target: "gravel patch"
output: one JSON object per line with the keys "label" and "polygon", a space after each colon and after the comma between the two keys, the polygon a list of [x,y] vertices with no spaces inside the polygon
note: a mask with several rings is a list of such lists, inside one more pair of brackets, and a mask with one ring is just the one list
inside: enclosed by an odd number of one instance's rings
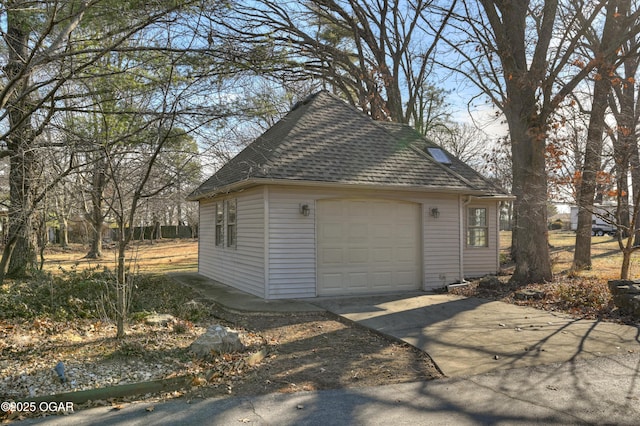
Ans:
{"label": "gravel patch", "polygon": [[[200,359],[189,351],[190,344],[206,331],[206,327],[192,325],[182,326],[180,334],[170,326],[153,326],[145,324],[135,324],[130,328],[126,337],[120,341],[115,339],[116,329],[114,325],[88,321],[75,324],[61,330],[63,326],[59,323],[43,321],[32,324],[12,324],[5,321],[0,323],[0,400],[8,400],[44,396],[59,393],[86,390],[188,375],[195,377],[202,376],[213,369],[220,369],[222,364],[241,355],[228,356],[224,359],[220,358]],[[259,346],[263,342],[259,337],[245,332],[240,336],[246,346]],[[62,383],[54,368],[58,362],[63,362],[66,381]]]}

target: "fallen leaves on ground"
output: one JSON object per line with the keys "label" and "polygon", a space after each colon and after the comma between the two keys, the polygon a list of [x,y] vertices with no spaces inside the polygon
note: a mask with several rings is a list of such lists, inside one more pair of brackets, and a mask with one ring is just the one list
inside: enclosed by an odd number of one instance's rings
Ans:
{"label": "fallen leaves on ground", "polygon": [[[16,400],[32,396],[38,396],[188,375],[192,377],[192,388],[157,394],[88,402],[76,408],[104,405],[117,408],[124,403],[143,400],[151,401],[180,397],[193,398],[228,395],[251,395],[275,392],[288,393],[303,391],[407,382],[441,377],[429,356],[408,345],[391,341],[372,331],[339,321],[324,314],[290,315],[264,317],[249,315],[231,315],[227,320],[212,317],[184,332],[176,333],[169,327],[138,323],[129,328],[127,336],[122,340],[115,339],[115,326],[106,322],[80,320],[73,323],[60,323],[49,319],[41,321],[39,327],[31,327],[29,323],[4,319],[0,324],[4,347],[0,347],[0,396],[5,400]],[[218,354],[208,359],[199,359],[189,352],[188,347],[211,323],[222,323],[238,330],[247,350],[238,353]],[[68,382],[63,384],[56,378],[53,368],[59,360],[64,361]]]}
{"label": "fallen leaves on ground", "polygon": [[[508,277],[500,277],[502,285],[495,288],[483,288],[478,286],[479,281],[473,281],[468,286],[460,287],[451,290],[452,294],[496,300],[523,306],[530,306],[542,310],[565,313],[577,318],[595,319],[620,323],[637,324],[638,320],[621,313],[614,303],[609,289],[606,280],[594,278],[574,277],[560,275],[555,277],[553,282],[539,284],[519,285],[508,282]],[[543,292],[544,296],[539,299],[532,298],[521,300],[516,297],[516,293],[523,290],[531,290]]]}

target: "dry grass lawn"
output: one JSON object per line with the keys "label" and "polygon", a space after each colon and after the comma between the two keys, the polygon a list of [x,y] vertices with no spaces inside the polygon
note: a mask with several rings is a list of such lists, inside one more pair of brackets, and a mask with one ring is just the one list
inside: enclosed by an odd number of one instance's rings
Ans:
{"label": "dry grass lawn", "polygon": [[[144,273],[159,273],[193,271],[197,271],[197,259],[198,241],[191,239],[184,239],[180,240],[161,240],[153,242],[147,241],[134,241],[130,243],[126,253],[127,265],[133,270]],[[51,246],[45,251],[45,260],[44,269],[53,273],[61,273],[72,269],[81,270],[106,267],[114,270],[117,260],[117,248],[113,246],[104,248],[102,259],[87,259],[85,256],[88,249],[80,245],[72,245],[67,249]]]}
{"label": "dry grass lawn", "polygon": [[[622,255],[616,238],[609,236],[593,237],[592,238],[592,269],[580,272],[578,276],[590,279],[599,279],[605,281],[619,278],[622,259]],[[554,274],[564,275],[568,273],[572,264],[575,242],[575,231],[549,231],[549,242]],[[502,231],[500,237],[502,253],[508,254],[511,243],[511,231]],[[633,254],[631,262],[631,276],[640,275],[640,250],[637,254]]]}
{"label": "dry grass lawn", "polygon": [[[158,273],[197,270],[197,240],[162,240],[152,243],[148,241],[132,242],[127,251],[127,264],[142,273]],[[115,247],[104,248],[102,260],[84,258],[86,247],[75,245],[65,250],[52,246],[45,251],[45,269],[53,273],[57,273],[74,268],[78,270],[105,266],[112,269],[115,265],[117,252]],[[591,270],[580,272],[585,278],[614,279],[619,276],[622,257],[616,238],[608,236],[592,237],[592,248],[593,266]],[[571,231],[550,231],[549,236],[554,274],[565,274],[569,271],[574,253],[575,233]],[[507,254],[511,243],[511,231],[502,231],[500,235],[502,253]],[[640,273],[640,256],[635,255],[632,259],[632,275]]]}

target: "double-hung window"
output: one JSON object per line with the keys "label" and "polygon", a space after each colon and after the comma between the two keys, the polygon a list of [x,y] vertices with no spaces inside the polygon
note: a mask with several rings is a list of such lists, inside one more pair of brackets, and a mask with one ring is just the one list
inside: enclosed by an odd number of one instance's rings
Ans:
{"label": "double-hung window", "polygon": [[226,222],[227,226],[227,247],[236,247],[237,229],[236,220],[237,222],[237,203],[236,199],[232,199],[227,201],[227,218]]}
{"label": "double-hung window", "polygon": [[224,243],[224,209],[223,211],[224,206],[222,202],[217,202],[215,206],[215,246],[222,246]]}
{"label": "double-hung window", "polygon": [[487,247],[488,243],[487,208],[469,208],[467,218],[467,246],[472,247]]}
{"label": "double-hung window", "polygon": [[235,248],[237,241],[237,199],[229,199],[231,200],[220,201],[215,203],[215,246]]}

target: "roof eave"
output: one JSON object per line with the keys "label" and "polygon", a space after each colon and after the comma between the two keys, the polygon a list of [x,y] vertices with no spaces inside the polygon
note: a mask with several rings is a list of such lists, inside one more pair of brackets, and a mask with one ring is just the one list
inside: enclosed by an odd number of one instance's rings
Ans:
{"label": "roof eave", "polygon": [[490,195],[476,196],[476,198],[483,199],[488,199],[500,201],[512,201],[516,199],[517,198],[513,195],[505,194],[496,194],[494,195]]}
{"label": "roof eave", "polygon": [[380,190],[408,191],[438,193],[448,193],[461,194],[497,200],[513,200],[515,197],[505,194],[493,194],[482,190],[467,188],[440,186],[435,186],[431,187],[419,185],[396,185],[372,183],[353,182],[355,183],[301,180],[258,178],[251,178],[220,187],[213,190],[196,195],[192,194],[187,197],[187,201],[197,201],[250,188],[254,186],[263,185],[307,186],[318,187],[327,187],[343,189],[352,189],[356,187],[361,189]]}
{"label": "roof eave", "polygon": [[255,182],[261,179],[247,179],[245,180],[239,181],[208,191],[197,194],[191,194],[185,199],[188,201],[197,201],[208,198],[212,198],[218,195],[223,194],[234,192],[243,189],[260,184]]}

